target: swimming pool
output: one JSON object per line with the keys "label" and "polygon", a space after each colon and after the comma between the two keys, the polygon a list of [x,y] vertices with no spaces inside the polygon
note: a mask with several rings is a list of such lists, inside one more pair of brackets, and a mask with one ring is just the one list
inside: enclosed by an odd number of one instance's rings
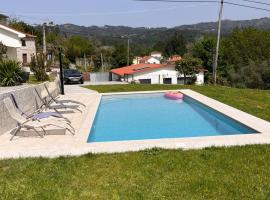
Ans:
{"label": "swimming pool", "polygon": [[97,114],[88,138],[88,143],[95,142],[124,141],[133,140],[159,139],[172,138],[185,138],[190,137],[213,136],[247,134],[256,133],[256,131],[212,109],[189,97],[185,96],[183,100],[169,100],[164,97],[164,93],[156,93],[152,94],[141,94],[115,95],[103,96],[101,100]]}

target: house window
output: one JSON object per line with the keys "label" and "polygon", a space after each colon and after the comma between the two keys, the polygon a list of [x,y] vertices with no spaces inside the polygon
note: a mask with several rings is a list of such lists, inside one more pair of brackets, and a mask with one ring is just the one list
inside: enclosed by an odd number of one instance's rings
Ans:
{"label": "house window", "polygon": [[27,64],[27,54],[22,54],[23,64]]}
{"label": "house window", "polygon": [[151,79],[139,79],[140,84],[151,84],[152,80],[151,82]]}
{"label": "house window", "polygon": [[21,42],[22,42],[22,46],[24,46],[25,48],[26,44],[26,41],[22,39]]}
{"label": "house window", "polygon": [[172,78],[164,78],[163,81],[164,84],[172,84]]}

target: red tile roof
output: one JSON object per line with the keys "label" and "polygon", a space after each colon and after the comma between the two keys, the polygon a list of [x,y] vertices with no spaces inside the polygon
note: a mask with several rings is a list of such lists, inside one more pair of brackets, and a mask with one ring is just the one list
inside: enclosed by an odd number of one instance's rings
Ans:
{"label": "red tile roof", "polygon": [[126,74],[130,75],[133,74],[141,72],[143,72],[155,69],[166,67],[170,67],[173,65],[156,64],[136,64],[138,65],[133,65],[124,67],[111,70],[111,72],[118,75],[123,76]]}
{"label": "red tile roof", "polygon": [[145,56],[139,60],[140,63],[144,63],[148,61],[148,60],[152,58],[152,56]]}

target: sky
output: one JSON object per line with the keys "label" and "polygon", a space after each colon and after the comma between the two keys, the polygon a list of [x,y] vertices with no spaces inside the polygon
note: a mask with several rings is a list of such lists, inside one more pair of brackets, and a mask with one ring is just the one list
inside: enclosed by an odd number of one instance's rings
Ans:
{"label": "sky", "polygon": [[[2,0],[0,12],[27,22],[31,24],[39,24],[47,20],[52,21],[56,24],[72,23],[74,24],[88,26],[95,25],[99,26],[108,25],[122,25],[134,27],[172,27],[180,25],[202,22],[217,21],[219,4],[215,3],[175,3],[153,2],[142,2],[131,0],[23,0]],[[270,12],[245,8],[237,7],[230,5],[225,5],[223,18],[235,20],[250,19],[265,17],[270,17]],[[258,5],[245,2],[241,0],[230,0],[231,2],[238,3],[242,3],[250,5],[254,5],[267,8],[267,6]],[[260,0],[266,2],[268,0]]]}

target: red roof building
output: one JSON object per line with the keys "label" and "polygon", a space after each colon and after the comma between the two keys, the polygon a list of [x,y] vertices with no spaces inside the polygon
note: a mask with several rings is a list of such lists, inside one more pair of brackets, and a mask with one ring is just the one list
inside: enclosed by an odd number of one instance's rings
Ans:
{"label": "red roof building", "polygon": [[157,64],[136,64],[138,65],[133,65],[124,67],[111,70],[111,72],[120,76],[129,75],[130,75],[143,72],[150,71],[154,69],[156,69],[166,67],[171,67],[171,65]]}

